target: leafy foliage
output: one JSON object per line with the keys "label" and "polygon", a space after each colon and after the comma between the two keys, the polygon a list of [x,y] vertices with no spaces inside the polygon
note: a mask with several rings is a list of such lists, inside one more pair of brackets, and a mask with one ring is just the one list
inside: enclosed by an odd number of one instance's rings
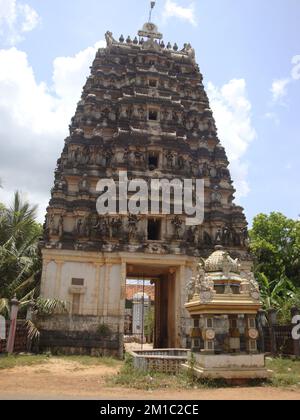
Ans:
{"label": "leafy foliage", "polygon": [[10,207],[0,206],[0,314],[8,316],[9,310],[9,302],[15,295],[20,302],[20,312],[24,314],[29,304],[33,304],[33,310],[43,314],[49,314],[58,310],[60,311],[65,310],[65,303],[55,300],[46,300],[39,298],[42,263],[41,257],[38,246],[39,240],[42,234],[42,226],[36,222],[36,216],[37,206],[32,206],[27,202],[22,200],[20,193],[16,192],[12,203]]}
{"label": "leafy foliage", "polygon": [[265,309],[269,309],[274,308],[280,311],[282,318],[289,317],[289,312],[292,306],[297,305],[300,299],[300,222],[288,218],[280,213],[271,213],[270,215],[260,214],[255,217],[252,230],[250,232],[251,245],[251,250],[255,257],[255,268],[256,276],[260,283],[262,298]]}

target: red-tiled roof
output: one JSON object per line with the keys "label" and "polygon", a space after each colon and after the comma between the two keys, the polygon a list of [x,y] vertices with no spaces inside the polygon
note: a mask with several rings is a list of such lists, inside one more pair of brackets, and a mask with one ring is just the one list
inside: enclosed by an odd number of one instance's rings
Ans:
{"label": "red-tiled roof", "polygon": [[151,298],[151,302],[155,300],[155,286],[153,285],[146,285],[143,290],[143,286],[141,285],[127,285],[126,288],[126,299],[129,300],[133,300],[133,296],[138,293],[142,293],[144,289],[145,294],[146,294]]}

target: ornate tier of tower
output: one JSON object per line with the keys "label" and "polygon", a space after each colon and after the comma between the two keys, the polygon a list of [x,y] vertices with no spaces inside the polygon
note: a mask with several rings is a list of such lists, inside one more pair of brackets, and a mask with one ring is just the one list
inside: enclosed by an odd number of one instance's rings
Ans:
{"label": "ornate tier of tower", "polygon": [[[107,47],[98,51],[70,126],[70,132],[55,172],[55,182],[47,214],[43,247],[42,296],[68,301],[70,314],[54,316],[42,322],[42,342],[45,347],[55,344],[56,347],[101,349],[110,353],[122,351],[122,336],[124,328],[125,294],[126,279],[142,276],[153,279],[156,286],[156,309],[155,344],[159,347],[185,347],[189,334],[189,316],[184,306],[187,298],[186,285],[189,280],[198,257],[208,257],[216,245],[224,245],[231,255],[242,260],[246,271],[251,265],[248,252],[247,224],[242,208],[234,204],[234,188],[228,167],[229,163],[225,151],[218,138],[216,126],[203,83],[203,78],[195,59],[195,52],[189,43],[182,48],[164,42],[156,26],[147,22],[137,37],[115,40],[110,32],[106,33]],[[186,215],[164,214],[137,215],[114,214],[99,216],[96,209],[98,180],[110,178],[118,182],[120,171],[126,171],[129,180],[141,178],[150,183],[152,179],[205,179],[205,216],[203,225],[187,226]],[[104,326],[110,327],[111,335],[101,340],[101,345],[88,344],[87,331],[94,335]]]}

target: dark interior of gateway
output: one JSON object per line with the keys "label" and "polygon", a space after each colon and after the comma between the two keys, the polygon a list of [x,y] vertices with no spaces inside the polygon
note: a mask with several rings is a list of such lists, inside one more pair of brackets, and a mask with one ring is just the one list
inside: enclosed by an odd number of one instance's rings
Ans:
{"label": "dark interior of gateway", "polygon": [[[142,344],[147,342],[152,343],[154,348],[176,348],[175,335],[175,316],[176,312],[175,297],[175,276],[170,274],[170,267],[129,266],[127,273],[126,296],[125,335],[128,335]],[[134,319],[137,315],[139,318],[138,322]],[[139,305],[139,312],[134,305]],[[152,310],[152,316],[148,313]],[[152,326],[149,330],[150,323]]]}

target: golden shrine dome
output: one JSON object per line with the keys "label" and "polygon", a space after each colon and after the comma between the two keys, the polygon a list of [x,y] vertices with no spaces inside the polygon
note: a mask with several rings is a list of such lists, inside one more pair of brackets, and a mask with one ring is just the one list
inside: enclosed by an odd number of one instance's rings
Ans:
{"label": "golden shrine dome", "polygon": [[240,274],[240,265],[238,259],[236,260],[232,259],[227,251],[226,252],[222,246],[216,246],[215,250],[211,256],[205,261],[205,271],[208,273],[224,272],[231,273]]}

